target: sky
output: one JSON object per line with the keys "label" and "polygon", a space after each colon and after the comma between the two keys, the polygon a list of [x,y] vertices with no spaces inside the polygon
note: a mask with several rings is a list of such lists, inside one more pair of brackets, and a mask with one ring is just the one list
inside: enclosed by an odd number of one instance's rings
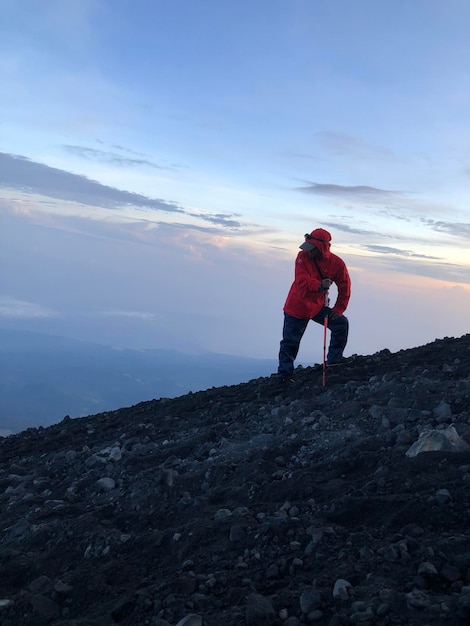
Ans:
{"label": "sky", "polygon": [[[332,234],[332,250],[346,262],[353,283],[349,308],[350,336],[345,355],[412,348],[445,337],[458,337],[470,331],[470,3],[466,0],[236,0],[1,0],[0,33],[0,326],[29,329],[121,347],[175,349],[190,352],[217,352],[276,360],[282,331],[284,301],[294,276],[294,262],[305,233],[322,226]],[[297,363],[322,361],[323,331],[312,321],[303,340]]]}

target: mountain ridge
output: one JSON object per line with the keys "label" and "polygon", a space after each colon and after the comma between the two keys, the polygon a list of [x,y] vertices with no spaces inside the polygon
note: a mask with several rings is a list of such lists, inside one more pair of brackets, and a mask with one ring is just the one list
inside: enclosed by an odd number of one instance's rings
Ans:
{"label": "mountain ridge", "polygon": [[[275,377],[260,377],[241,384],[208,389],[170,399],[151,400],[117,410],[62,421],[49,427],[32,428],[0,440],[0,479],[3,516],[0,522],[0,616],[3,626],[135,626],[257,626],[264,623],[279,626],[373,624],[385,626],[435,624],[463,626],[470,621],[469,477],[470,473],[470,336],[446,338],[412,349],[353,357],[348,365],[330,369],[323,388],[321,367],[296,368],[294,387],[281,385]],[[428,451],[409,456],[414,445],[428,435]]]}

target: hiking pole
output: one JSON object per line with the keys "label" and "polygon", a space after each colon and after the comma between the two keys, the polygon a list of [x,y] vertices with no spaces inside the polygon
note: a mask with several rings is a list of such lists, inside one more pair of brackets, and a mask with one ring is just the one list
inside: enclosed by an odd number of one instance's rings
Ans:
{"label": "hiking pole", "polygon": [[322,380],[322,384],[324,388],[326,384],[326,348],[327,338],[328,316],[328,309],[329,301],[328,290],[326,290],[324,296],[324,322],[323,345],[323,363]]}

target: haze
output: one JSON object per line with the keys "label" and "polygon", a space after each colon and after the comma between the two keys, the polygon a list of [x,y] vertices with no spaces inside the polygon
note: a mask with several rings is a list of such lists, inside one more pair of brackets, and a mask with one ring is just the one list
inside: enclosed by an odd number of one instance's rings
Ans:
{"label": "haze", "polygon": [[[333,234],[333,248],[348,264],[354,286],[348,312],[352,332],[346,353],[368,354],[386,348],[393,351],[468,332],[470,302],[469,215],[470,149],[470,4],[465,0],[397,0],[391,4],[369,0],[238,0],[113,1],[7,0],[2,3],[0,80],[2,87],[0,102],[0,325],[4,328],[28,329],[128,348],[171,348],[191,352],[217,352],[257,358],[276,358],[281,334],[283,304],[293,276],[294,260],[305,233],[321,225]],[[298,360],[320,361],[322,352],[322,331],[310,325]]]}

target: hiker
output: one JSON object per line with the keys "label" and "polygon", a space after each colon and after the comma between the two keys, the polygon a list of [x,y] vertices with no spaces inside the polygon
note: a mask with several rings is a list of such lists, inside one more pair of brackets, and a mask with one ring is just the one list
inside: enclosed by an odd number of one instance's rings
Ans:
{"label": "hiker", "polygon": [[[343,314],[347,307],[350,296],[350,279],[346,265],[342,259],[330,251],[331,234],[320,227],[305,235],[305,241],[301,246],[295,262],[295,276],[284,306],[284,316],[283,337],[280,343],[278,376],[282,381],[293,382],[294,363],[299,350],[300,342],[310,320],[323,325],[326,313],[328,317],[328,328],[331,333],[326,365],[340,364],[346,360],[342,355],[347,342],[349,325],[348,320]],[[325,307],[325,292],[335,282],[338,292],[336,301],[333,307]]]}

